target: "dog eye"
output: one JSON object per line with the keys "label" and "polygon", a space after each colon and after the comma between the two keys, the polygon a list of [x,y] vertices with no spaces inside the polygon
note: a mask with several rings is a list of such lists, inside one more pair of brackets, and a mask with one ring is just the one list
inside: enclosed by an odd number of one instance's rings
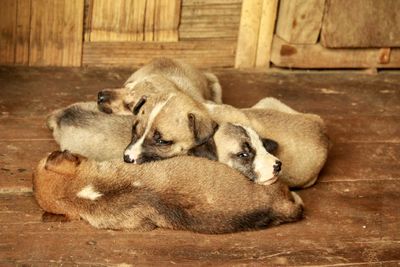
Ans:
{"label": "dog eye", "polygon": [[242,158],[247,158],[251,155],[247,152],[239,152],[238,154],[237,152],[237,157]]}
{"label": "dog eye", "polygon": [[158,140],[155,140],[156,144],[159,145],[171,145],[172,143],[172,141],[168,141],[160,139],[156,139]]}

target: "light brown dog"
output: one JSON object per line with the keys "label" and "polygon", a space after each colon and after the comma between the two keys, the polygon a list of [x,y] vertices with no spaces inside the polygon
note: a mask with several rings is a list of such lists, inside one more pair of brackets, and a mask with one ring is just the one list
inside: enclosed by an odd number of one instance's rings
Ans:
{"label": "light brown dog", "polygon": [[99,109],[107,113],[128,114],[131,110],[130,103],[132,103],[132,99],[138,99],[136,95],[150,95],[162,93],[169,93],[177,91],[185,94],[200,102],[211,101],[217,103],[222,103],[222,91],[218,79],[214,74],[207,72],[202,72],[190,65],[182,61],[168,58],[159,58],[153,60],[148,64],[141,68],[131,75],[125,83],[123,88],[115,89],[106,89],[99,92],[98,97]]}
{"label": "light brown dog", "polygon": [[71,219],[82,218],[97,228],[122,229],[130,229],[138,231],[147,231],[158,227],[165,228],[215,234],[262,228],[272,225],[299,220],[302,216],[302,203],[299,196],[289,191],[287,187],[278,182],[270,186],[261,186],[251,182],[234,170],[222,164],[200,158],[180,157],[142,165],[125,164],[119,161],[97,162],[75,154],[56,151],[40,162],[33,176],[33,187],[36,200],[45,211],[57,214],[64,214]]}

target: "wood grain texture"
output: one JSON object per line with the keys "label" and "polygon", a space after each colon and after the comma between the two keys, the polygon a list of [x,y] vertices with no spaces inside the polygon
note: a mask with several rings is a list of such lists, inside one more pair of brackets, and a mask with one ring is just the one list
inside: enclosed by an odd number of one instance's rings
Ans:
{"label": "wood grain texture", "polygon": [[181,5],[181,0],[155,0],[156,2],[155,6],[154,21],[154,40],[160,42],[177,42],[179,37],[178,36],[178,26],[180,21]]}
{"label": "wood grain texture", "polygon": [[30,34],[31,12],[31,0],[17,0],[17,20],[16,37],[15,60],[15,64],[27,65],[29,61],[29,50]]}
{"label": "wood grain texture", "polygon": [[49,65],[54,66],[81,66],[81,59],[83,35],[83,18],[84,0],[60,0],[56,1],[48,0],[32,0],[31,18],[30,46],[29,65],[34,65],[45,66]]}
{"label": "wood grain texture", "polygon": [[0,64],[13,64],[15,60],[15,49],[16,39],[17,17],[17,1],[13,0],[4,0],[1,2],[0,15]]}
{"label": "wood grain texture", "polygon": [[[309,0],[305,1],[301,0],[281,0],[280,3],[279,12],[276,30],[276,34],[281,38],[287,42],[295,44],[315,44],[317,41],[321,27],[325,4],[325,0]],[[341,24],[340,20],[336,20],[336,23]]]}
{"label": "wood grain texture", "polygon": [[276,15],[278,4],[278,0],[263,0],[262,10],[259,33],[256,58],[255,67],[264,67],[268,68],[269,67],[272,42],[273,37],[275,28]]}
{"label": "wood grain texture", "polygon": [[190,63],[200,67],[232,67],[234,63],[234,58],[235,44],[230,41],[182,41],[178,42],[170,42],[136,43],[122,42],[118,43],[112,42],[93,42],[84,44],[83,53],[83,66],[97,66],[108,65],[136,67],[147,63],[154,57],[171,57],[179,59],[184,59]]}
{"label": "wood grain texture", "polygon": [[90,12],[91,21],[90,26],[90,42],[115,41],[178,41],[178,26],[180,18],[180,12],[181,0],[174,0],[170,1],[164,0],[150,0],[146,1],[138,0],[131,0],[127,1],[123,0],[93,0]]}
{"label": "wood grain texture", "polygon": [[179,40],[212,39],[222,39],[231,40],[235,42],[237,41],[240,19],[242,0],[230,1],[221,0],[217,1],[191,1],[183,0],[182,3],[181,18],[179,28]]}
{"label": "wood grain texture", "polygon": [[400,49],[392,49],[390,55],[390,59],[386,64],[381,63],[381,53],[380,49],[367,48],[361,49],[329,49],[324,47],[320,44],[310,45],[297,45],[286,42],[277,36],[275,35],[272,49],[271,60],[276,66],[294,68],[400,68]]}
{"label": "wood grain texture", "polygon": [[400,47],[400,18],[399,14],[400,6],[400,1],[394,0],[381,0],[377,1],[371,0],[354,0],[350,1],[344,0],[327,0],[326,8],[322,27],[321,38],[322,45],[326,47],[336,48],[353,47]]}
{"label": "wood grain texture", "polygon": [[255,66],[257,51],[260,23],[262,14],[262,10],[263,0],[244,0],[242,6],[238,40],[235,61],[235,68],[251,68]]}

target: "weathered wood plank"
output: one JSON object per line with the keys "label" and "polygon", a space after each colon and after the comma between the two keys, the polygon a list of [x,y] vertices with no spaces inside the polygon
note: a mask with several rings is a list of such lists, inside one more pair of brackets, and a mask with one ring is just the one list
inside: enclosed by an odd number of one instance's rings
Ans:
{"label": "weathered wood plank", "polygon": [[[309,0],[305,1],[299,0],[281,0],[280,3],[279,12],[276,30],[276,34],[281,38],[287,42],[295,44],[316,44],[321,28],[323,13],[324,15],[325,0]],[[337,20],[336,23],[340,24],[341,20]]]}
{"label": "weathered wood plank", "polygon": [[31,0],[17,0],[17,21],[16,36],[15,59],[15,64],[27,65],[29,61],[29,50],[30,34],[31,12]]}
{"label": "weathered wood plank", "polygon": [[321,42],[324,47],[337,48],[351,47],[358,48],[363,47],[367,48],[374,47],[400,47],[400,17],[398,13],[400,9],[400,2],[396,0],[382,0],[378,1],[372,0],[354,0],[350,1],[344,0],[327,0],[321,34]]}
{"label": "weathered wood plank", "polygon": [[13,0],[5,0],[1,2],[0,15],[0,64],[13,64],[15,60],[15,47],[16,41],[17,19],[17,1]]}
{"label": "weathered wood plank", "polygon": [[98,66],[111,65],[135,67],[148,63],[151,58],[158,57],[173,57],[179,59],[183,59],[189,63],[199,67],[233,67],[235,44],[230,41],[182,41],[180,42],[129,43],[125,42],[118,43],[110,42],[97,42],[85,43],[83,49],[83,66]]}
{"label": "weathered wood plank", "polygon": [[180,20],[181,6],[181,0],[171,0],[167,1],[163,0],[156,0],[155,10],[154,17],[154,40],[160,42],[178,42],[178,28]]}
{"label": "weathered wood plank", "polygon": [[128,1],[118,0],[114,1],[106,0],[97,0],[92,2],[92,5],[90,37],[90,42],[105,41],[143,41],[144,37],[143,32],[144,18],[146,7],[146,1],[142,1],[132,0]]}
{"label": "weathered wood plank", "polygon": [[83,35],[83,20],[84,0],[61,0],[57,1],[47,0],[32,0],[31,11],[30,53],[29,54],[29,65],[34,65],[45,66],[49,65],[54,66],[81,66],[81,59]]}
{"label": "weathered wood plank", "polygon": [[[119,231],[95,230],[83,222],[63,223],[40,223],[41,212],[31,196],[18,196],[2,195],[0,203],[2,212],[0,212],[3,248],[0,252],[0,257],[4,263],[48,263],[52,261],[57,263],[106,264],[131,263],[140,264],[162,264],[160,265],[197,263],[208,264],[264,264],[309,265],[387,262],[399,262],[400,258],[398,251],[400,247],[399,238],[400,204],[397,200],[400,196],[398,190],[399,183],[385,182],[360,182],[356,183],[328,183],[320,184],[313,188],[300,192],[307,207],[305,220],[297,223],[284,225],[260,231],[215,236],[176,231],[158,230],[146,233]],[[61,247],[59,241],[64,240]],[[265,242],[272,239],[275,242]]]}
{"label": "weathered wood plank", "polygon": [[181,18],[179,28],[179,39],[182,40],[210,39],[228,39],[234,42],[237,41],[241,9],[241,1],[237,1],[240,3],[231,3],[222,1],[219,3],[197,3],[194,5],[185,5],[187,1],[183,1],[182,4]]}
{"label": "weathered wood plank", "polygon": [[58,145],[53,140],[49,139],[47,140],[37,140],[15,141],[0,141],[0,193],[12,193],[27,192],[31,191],[32,185],[31,179],[32,177],[32,171],[39,161],[51,152],[58,149]]}
{"label": "weathered wood plank", "polygon": [[272,43],[275,27],[275,23],[277,14],[278,0],[263,0],[261,17],[260,24],[256,57],[255,66],[258,67],[264,67],[269,68]]}
{"label": "weathered wood plank", "polygon": [[260,27],[260,23],[262,15],[262,10],[263,0],[244,0],[242,6],[238,40],[235,61],[235,68],[251,68],[255,66],[257,51],[258,40]]}
{"label": "weathered wood plank", "polygon": [[277,36],[275,36],[273,41],[271,59],[272,63],[279,67],[300,68],[319,68],[323,69],[330,68],[396,68],[400,67],[400,49],[392,49],[390,55],[390,59],[382,62],[380,49],[367,48],[363,49],[329,49],[324,47],[320,44],[308,45],[297,45],[286,42]]}

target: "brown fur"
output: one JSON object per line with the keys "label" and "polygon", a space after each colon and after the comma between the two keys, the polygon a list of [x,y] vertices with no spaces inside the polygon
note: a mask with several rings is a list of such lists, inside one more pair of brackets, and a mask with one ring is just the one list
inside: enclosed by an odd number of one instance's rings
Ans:
{"label": "brown fur", "polygon": [[276,183],[270,186],[261,186],[250,182],[234,170],[222,164],[201,158],[179,157],[159,162],[140,165],[125,164],[118,161],[104,162],[96,162],[75,154],[56,151],[41,161],[34,173],[33,182],[35,199],[45,211],[58,214],[64,214],[71,219],[83,218],[95,227],[115,229],[131,229],[139,231],[151,230],[157,227],[206,233],[223,233],[262,228],[272,225],[299,220],[302,216],[302,200],[295,194],[291,194],[287,187],[280,183]]}

